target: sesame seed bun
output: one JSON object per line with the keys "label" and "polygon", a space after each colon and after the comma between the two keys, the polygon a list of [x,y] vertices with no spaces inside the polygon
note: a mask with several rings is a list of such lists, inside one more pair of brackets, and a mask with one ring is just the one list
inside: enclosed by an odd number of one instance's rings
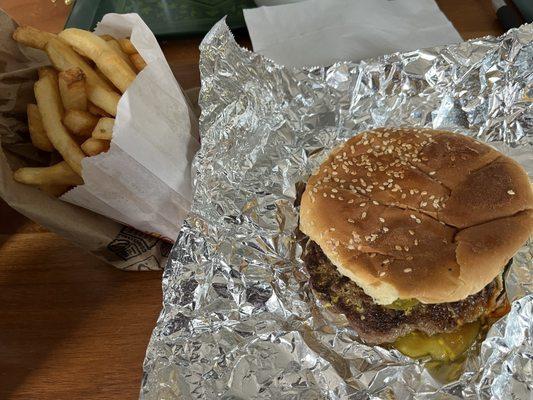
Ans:
{"label": "sesame seed bun", "polygon": [[416,299],[423,303],[439,303],[459,301],[480,291],[500,274],[505,265],[533,232],[533,193],[527,174],[519,164],[488,146],[469,137],[445,131],[407,128],[382,128],[359,134],[335,149],[309,179],[301,201],[300,230],[316,243],[341,274],[351,279],[379,304],[389,304],[398,299]]}

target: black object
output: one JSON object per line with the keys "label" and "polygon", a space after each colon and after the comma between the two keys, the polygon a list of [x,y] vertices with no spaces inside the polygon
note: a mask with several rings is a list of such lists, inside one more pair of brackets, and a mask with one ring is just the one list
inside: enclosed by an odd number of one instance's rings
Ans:
{"label": "black object", "polygon": [[498,18],[502,26],[506,31],[512,28],[519,27],[522,23],[521,18],[514,8],[506,4],[504,0],[492,0],[492,4],[496,12]]}
{"label": "black object", "polygon": [[517,7],[523,19],[526,23],[530,23],[533,22],[533,1],[531,0],[513,0],[514,5]]}

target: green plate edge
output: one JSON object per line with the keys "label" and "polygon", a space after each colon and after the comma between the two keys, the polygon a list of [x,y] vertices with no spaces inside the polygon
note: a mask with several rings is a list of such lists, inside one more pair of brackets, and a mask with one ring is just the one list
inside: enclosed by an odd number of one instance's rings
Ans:
{"label": "green plate edge", "polygon": [[[72,7],[69,15],[65,24],[65,28],[74,27],[87,30],[93,30],[101,17],[107,13],[113,13],[118,11],[110,7],[103,12],[100,11],[101,3],[106,0],[77,0]],[[161,39],[168,38],[188,37],[188,36],[204,34],[208,32],[215,23],[222,19],[222,15],[219,19],[209,20],[183,20],[179,22],[182,27],[180,30],[167,29],[163,29],[159,27],[150,27],[156,37]],[[226,18],[226,22],[232,30],[246,29],[244,18],[241,13],[241,17],[236,17],[229,14]],[[243,0],[247,3],[244,8],[251,8],[256,7],[255,3],[251,0]]]}

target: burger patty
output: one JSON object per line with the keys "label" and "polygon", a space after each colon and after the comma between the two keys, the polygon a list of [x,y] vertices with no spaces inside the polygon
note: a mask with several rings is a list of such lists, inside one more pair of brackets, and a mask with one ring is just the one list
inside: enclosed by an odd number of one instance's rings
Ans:
{"label": "burger patty", "polygon": [[495,306],[495,299],[503,290],[498,277],[479,292],[457,302],[434,304],[425,304],[415,301],[404,309],[396,309],[376,304],[370,296],[366,295],[362,289],[350,279],[340,274],[315,242],[309,241],[303,258],[310,277],[310,282],[312,289],[319,293],[323,300],[328,301],[347,317],[353,327],[362,339],[366,342],[374,344],[393,342],[398,338],[416,330],[430,335],[441,332],[448,332],[452,331],[461,325],[475,320]]}

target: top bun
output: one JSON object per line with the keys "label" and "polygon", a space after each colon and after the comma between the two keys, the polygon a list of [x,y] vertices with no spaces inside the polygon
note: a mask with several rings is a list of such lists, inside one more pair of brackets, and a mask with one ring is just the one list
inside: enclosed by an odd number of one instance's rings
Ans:
{"label": "top bun", "polygon": [[438,303],[458,301],[478,292],[494,279],[530,235],[533,229],[533,193],[527,174],[519,164],[488,146],[466,136],[445,131],[409,128],[382,128],[358,134],[337,148],[309,179],[301,202],[300,229],[321,247],[323,252],[342,274],[350,278],[379,304],[389,304],[398,299],[416,299],[424,303]]}

